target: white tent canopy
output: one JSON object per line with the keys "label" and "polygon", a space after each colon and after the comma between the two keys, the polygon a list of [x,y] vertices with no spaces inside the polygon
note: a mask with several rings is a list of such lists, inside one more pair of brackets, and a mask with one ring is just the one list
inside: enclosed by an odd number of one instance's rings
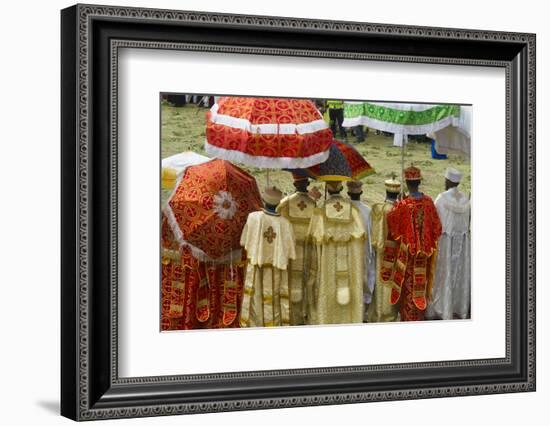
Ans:
{"label": "white tent canopy", "polygon": [[211,160],[210,158],[196,153],[191,151],[185,151],[187,152],[182,152],[163,159],[162,160],[162,168],[166,169],[170,168],[176,170],[176,177],[179,178],[185,172],[186,168],[190,166],[204,163]]}

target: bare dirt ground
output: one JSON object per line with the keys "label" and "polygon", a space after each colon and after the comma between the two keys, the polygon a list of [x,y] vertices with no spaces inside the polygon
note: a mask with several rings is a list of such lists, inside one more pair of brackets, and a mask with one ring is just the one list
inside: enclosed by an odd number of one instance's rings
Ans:
{"label": "bare dirt ground", "polygon": [[[163,102],[161,114],[162,123],[161,136],[161,154],[163,158],[185,151],[193,151],[206,156],[204,150],[205,130],[205,116],[207,108],[188,105],[181,107],[175,107]],[[374,131],[370,130],[365,141],[359,144],[349,131],[346,142],[353,145],[375,169],[376,173],[363,179],[363,191],[362,200],[370,205],[374,203],[383,201],[385,197],[384,180],[388,179],[392,173],[401,176],[401,148],[393,146],[393,138],[382,135],[376,135]],[[405,152],[405,168],[412,162],[421,169],[423,176],[421,191],[434,198],[444,190],[444,172],[447,167],[451,166],[463,172],[464,176],[460,186],[461,190],[469,194],[471,186],[470,162],[457,156],[451,156],[447,159],[441,160],[431,159],[430,144],[423,142],[416,142],[412,141],[407,144]],[[269,180],[285,193],[291,193],[294,189],[290,173],[280,170],[269,170]],[[251,168],[238,164],[242,168],[250,172],[257,180],[261,191],[266,184],[266,169]],[[171,190],[162,190],[162,204],[166,202],[170,194]],[[317,183],[323,193],[323,183]]]}

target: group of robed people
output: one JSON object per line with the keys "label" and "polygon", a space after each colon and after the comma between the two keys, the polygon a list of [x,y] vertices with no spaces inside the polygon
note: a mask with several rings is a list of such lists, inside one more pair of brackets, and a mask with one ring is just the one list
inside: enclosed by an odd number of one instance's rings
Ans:
{"label": "group of robed people", "polygon": [[[316,187],[308,191],[308,178],[294,175],[295,192],[285,197],[276,187],[267,187],[262,194],[264,209],[249,214],[241,234],[242,262],[233,266],[230,311],[220,302],[224,317],[232,319],[205,327],[260,327],[314,324],[343,324],[368,322],[415,321],[427,319],[470,318],[470,201],[468,196],[459,190],[462,173],[450,167],[445,174],[445,190],[434,200],[420,191],[422,177],[420,169],[411,165],[403,172],[408,194],[404,195],[401,183],[394,178],[385,181],[386,200],[371,207],[361,201],[362,181],[346,182],[347,196],[341,181],[326,182],[327,196],[322,198]],[[199,328],[194,326],[177,326],[172,317],[163,329]],[[177,313],[183,315],[187,304],[183,302]]]}

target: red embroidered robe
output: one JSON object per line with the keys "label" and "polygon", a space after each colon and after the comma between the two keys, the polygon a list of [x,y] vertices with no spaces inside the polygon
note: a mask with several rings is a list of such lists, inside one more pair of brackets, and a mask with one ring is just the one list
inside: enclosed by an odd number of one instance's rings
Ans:
{"label": "red embroidered robe", "polygon": [[188,247],[179,248],[167,223],[163,217],[162,228],[162,285],[161,330],[177,330],[239,327],[238,317],[243,293],[243,258],[235,259],[233,264],[218,264],[198,261],[192,254]]}
{"label": "red embroidered robe", "polygon": [[425,194],[419,198],[407,197],[396,204],[388,215],[388,226],[391,237],[399,242],[399,247],[394,267],[393,278],[395,285],[392,289],[391,298],[391,303],[395,304],[401,301],[400,311],[401,321],[423,320],[428,298],[431,290],[435,261],[437,253],[437,243],[442,231],[441,223],[435,206],[431,198]]}

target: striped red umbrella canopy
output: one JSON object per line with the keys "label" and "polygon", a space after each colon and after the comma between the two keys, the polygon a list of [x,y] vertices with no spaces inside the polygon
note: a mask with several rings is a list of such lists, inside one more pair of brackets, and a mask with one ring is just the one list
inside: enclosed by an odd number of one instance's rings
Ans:
{"label": "striped red umbrella canopy", "polygon": [[213,156],[255,167],[268,168],[305,168],[323,162],[328,158],[330,145],[333,138],[332,133],[315,104],[311,100],[283,98],[225,97],[221,97],[207,114],[207,123],[205,148],[207,153]]}
{"label": "striped red umbrella canopy", "polygon": [[333,140],[330,147],[330,151],[328,159],[324,162],[301,170],[291,170],[292,172],[315,179],[325,181],[337,181],[358,180],[371,174],[376,173],[374,169],[360,153],[352,146],[337,140]]}
{"label": "striped red umbrella canopy", "polygon": [[260,210],[262,205],[257,183],[253,176],[229,162],[220,159],[210,161],[188,167],[183,177],[170,198],[164,211],[171,229],[178,243],[191,249],[193,255],[202,261],[224,261],[236,250],[240,249],[240,237],[249,212]]}

